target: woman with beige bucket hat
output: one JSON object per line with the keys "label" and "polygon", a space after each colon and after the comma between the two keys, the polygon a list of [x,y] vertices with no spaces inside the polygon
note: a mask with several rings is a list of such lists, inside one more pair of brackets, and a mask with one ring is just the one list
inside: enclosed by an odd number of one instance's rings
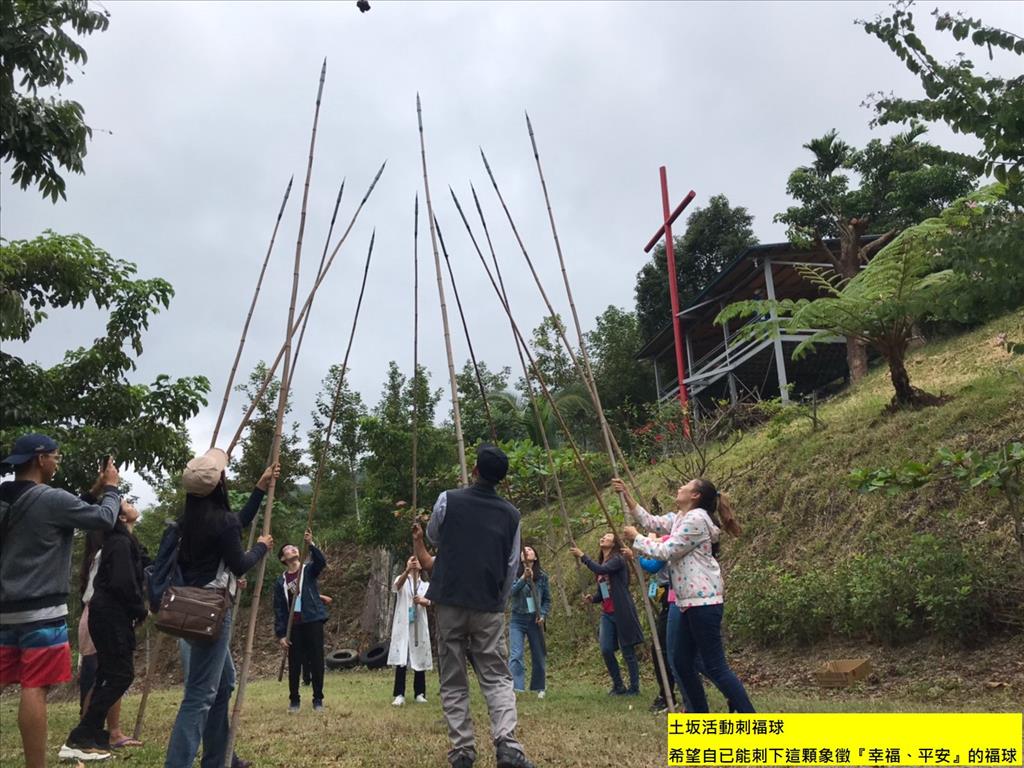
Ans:
{"label": "woman with beige bucket hat", "polygon": [[[255,518],[271,480],[279,475],[279,465],[268,467],[258,481],[241,513],[236,515],[230,508],[225,475],[228,457],[222,449],[212,448],[188,462],[181,481],[187,494],[183,514],[179,520],[180,540],[178,560],[186,586],[228,589],[233,596],[237,579],[259,563],[273,545],[272,536],[260,536],[251,550],[244,552],[241,542],[241,530]],[[231,610],[226,613],[219,639],[210,644],[189,641],[190,661],[183,700],[173,727],[165,761],[166,768],[190,768],[202,742],[203,750],[202,768],[219,768],[224,765],[228,734],[228,706],[235,683],[235,670],[228,646]]]}

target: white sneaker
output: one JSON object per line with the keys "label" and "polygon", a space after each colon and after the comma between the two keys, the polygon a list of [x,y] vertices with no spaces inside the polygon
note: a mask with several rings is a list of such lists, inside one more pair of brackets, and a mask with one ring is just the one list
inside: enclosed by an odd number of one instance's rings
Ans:
{"label": "white sneaker", "polygon": [[537,698],[540,699],[544,699],[545,697],[545,690],[541,690],[537,692]]}
{"label": "white sneaker", "polygon": [[422,704],[426,704],[427,700],[424,694],[418,694],[415,698],[416,703]]}
{"label": "white sneaker", "polygon": [[392,703],[392,706],[399,707],[405,705],[405,697],[401,695],[395,697]]}
{"label": "white sneaker", "polygon": [[84,762],[105,761],[112,758],[111,752],[93,744],[87,745],[70,745],[66,743],[61,746],[58,757],[62,761],[80,761]]}

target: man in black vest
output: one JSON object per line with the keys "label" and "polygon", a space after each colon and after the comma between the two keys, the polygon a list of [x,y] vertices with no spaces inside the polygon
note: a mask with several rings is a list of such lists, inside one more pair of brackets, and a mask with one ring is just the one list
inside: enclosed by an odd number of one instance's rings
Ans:
{"label": "man in black vest", "polygon": [[517,716],[512,677],[506,662],[504,608],[518,568],[521,545],[520,514],[516,508],[497,494],[495,487],[508,472],[508,457],[494,445],[481,445],[473,472],[475,483],[467,488],[442,492],[435,503],[426,534],[437,550],[427,599],[436,604],[441,702],[448,725],[451,745],[448,758],[452,768],[471,768],[476,758],[475,738],[469,708],[469,695],[466,659],[468,652],[489,710],[498,768],[532,768],[515,736]]}

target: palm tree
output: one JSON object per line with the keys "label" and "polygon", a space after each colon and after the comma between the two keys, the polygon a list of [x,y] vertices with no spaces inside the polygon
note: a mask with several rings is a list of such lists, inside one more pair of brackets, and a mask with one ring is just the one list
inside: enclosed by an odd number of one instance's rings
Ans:
{"label": "palm tree", "polygon": [[[487,394],[494,409],[502,409],[514,415],[522,425],[531,441],[537,445],[542,445],[541,424],[551,447],[558,447],[566,442],[556,415],[547,398],[538,397],[536,403],[540,418],[538,422],[529,398],[512,391],[506,390]],[[588,416],[593,412],[591,401],[582,384],[573,384],[552,393],[552,399],[558,412],[570,427],[576,426],[583,417]]]}

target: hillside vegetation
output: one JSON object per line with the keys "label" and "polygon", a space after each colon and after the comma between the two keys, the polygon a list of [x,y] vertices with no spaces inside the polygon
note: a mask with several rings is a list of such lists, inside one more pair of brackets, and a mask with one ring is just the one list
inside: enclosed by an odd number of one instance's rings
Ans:
{"label": "hillside vegetation", "polygon": [[[885,414],[892,393],[887,371],[876,367],[861,384],[820,406],[818,429],[806,418],[777,429],[769,425],[753,429],[709,469],[708,476],[731,495],[745,531],[740,539],[724,538],[722,560],[727,576],[727,627],[735,641],[762,646],[793,645],[828,639],[896,644],[927,637],[969,646],[987,635],[1024,627],[1024,570],[1001,499],[940,484],[896,496],[860,494],[849,485],[849,471],[930,458],[937,447],[992,449],[1024,433],[1024,358],[1013,343],[1024,339],[1024,312],[1017,311],[961,336],[925,344],[909,356],[908,368],[915,385],[946,398],[941,406]],[[664,508],[670,509],[679,478],[678,461],[668,457],[636,474],[643,500],[658,496]],[[545,510],[526,516],[527,533],[558,551],[560,571],[572,574],[571,559],[548,521],[556,510]],[[593,498],[580,497],[568,505],[578,514],[577,537],[597,513]],[[601,527],[581,538],[584,548],[594,552]],[[606,501],[617,512],[618,505],[608,493]]]}

